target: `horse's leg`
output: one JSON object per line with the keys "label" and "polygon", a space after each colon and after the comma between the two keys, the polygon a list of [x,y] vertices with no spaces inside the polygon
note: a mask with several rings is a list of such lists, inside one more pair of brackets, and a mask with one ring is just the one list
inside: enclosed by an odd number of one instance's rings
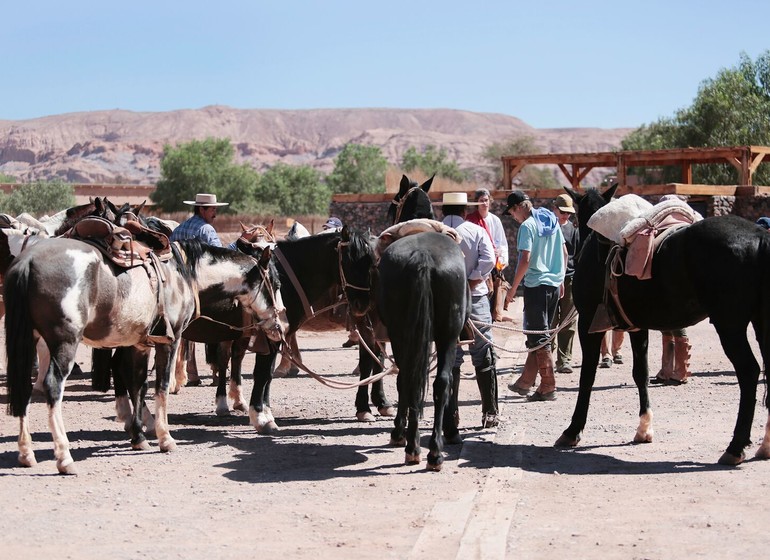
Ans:
{"label": "horse's leg", "polygon": [[38,371],[36,380],[33,386],[33,391],[40,393],[44,393],[44,380],[47,373],[50,361],[50,353],[46,342],[40,337],[37,341],[36,345],[37,353],[37,369]]}
{"label": "horse's leg", "polygon": [[243,337],[231,343],[231,371],[228,395],[233,401],[232,409],[244,413],[248,413],[248,407],[245,402],[243,397],[242,382],[242,363],[246,353],[249,341],[248,337]]}
{"label": "horse's leg", "polygon": [[272,377],[279,378],[296,376],[299,372],[299,368],[290,360],[289,356],[301,363],[301,358],[296,337],[296,331],[286,334],[286,343],[281,353],[281,360],[273,373]]}
{"label": "horse's leg", "polygon": [[629,334],[630,341],[632,346],[633,362],[632,370],[633,378],[638,390],[640,406],[639,415],[640,421],[633,440],[636,443],[649,443],[653,442],[654,431],[652,424],[653,415],[650,403],[648,389],[649,377],[648,354],[648,330],[640,330]]}
{"label": "horse's leg", "polygon": [[586,424],[592,389],[594,384],[600,355],[600,346],[604,333],[592,333],[588,332],[593,313],[579,315],[578,330],[582,353],[582,364],[579,383],[579,392],[572,418],[571,423],[555,443],[555,447],[567,447],[576,446],[581,438],[581,433]]}
{"label": "horse's leg", "polygon": [[142,412],[147,390],[147,371],[148,355],[143,355],[138,351],[132,348],[121,347],[115,350],[111,363],[116,389],[116,395],[123,391],[127,391],[128,395],[127,401],[131,404],[124,405],[128,410],[128,418],[125,422],[125,429],[129,433],[131,446],[135,450],[149,450],[150,446],[142,429]]}
{"label": "horse's leg", "polygon": [[756,392],[760,369],[746,336],[746,327],[729,327],[712,318],[713,323],[718,334],[724,351],[735,369],[740,391],[740,397],[738,414],[732,440],[718,462],[723,465],[735,466],[743,462],[745,457],[744,449],[751,444],[751,430],[756,402]]}
{"label": "horse's leg", "polygon": [[405,456],[405,464],[419,464],[421,451],[420,444],[419,418],[420,410],[419,403],[413,403],[407,410],[407,422]]}
{"label": "horse's leg", "polygon": [[74,363],[74,358],[78,343],[63,343],[51,352],[51,359],[44,382],[44,390],[49,409],[49,425],[54,445],[54,452],[57,468],[60,474],[75,474],[74,461],[70,452],[70,447],[62,414],[62,405],[65,383]]}
{"label": "horse's leg", "polygon": [[186,366],[188,350],[188,341],[184,340],[180,343],[174,363],[174,375],[169,382],[169,392],[172,394],[178,394],[183,387],[187,384],[188,379],[185,365]]}
{"label": "horse's leg", "polygon": [[227,366],[230,360],[231,346],[231,341],[216,343],[206,344],[206,349],[207,361],[212,365],[212,373],[217,386],[216,393],[216,415],[221,416],[226,416],[230,414],[227,398]]}
{"label": "horse's leg", "polygon": [[191,386],[197,386],[201,385],[201,380],[199,376],[194,342],[185,340],[184,343],[188,345],[186,351],[186,376],[187,378],[186,385]]}
{"label": "horse's leg", "polygon": [[253,373],[254,383],[250,401],[249,412],[250,424],[255,427],[258,433],[269,435],[278,431],[278,427],[273,418],[269,408],[269,388],[272,376],[272,370],[274,366],[278,350],[271,342],[270,347],[272,351],[268,354],[255,354],[255,364]]}
{"label": "horse's leg", "polygon": [[[359,375],[359,380],[362,382],[369,378],[374,370],[378,368],[374,360],[365,347],[366,346],[372,351],[376,350],[374,343],[374,337],[367,334],[365,330],[361,330],[361,342],[359,345],[359,361],[358,365]],[[360,385],[356,392],[355,404],[356,408],[356,417],[359,422],[371,422],[376,421],[369,405],[369,397],[367,385]],[[374,399],[374,389],[372,389],[372,396]]]}
{"label": "horse's leg", "polygon": [[131,404],[128,387],[131,385],[125,380],[133,378],[133,372],[128,369],[123,370],[128,366],[130,367],[130,362],[126,364],[119,363],[119,361],[124,354],[125,350],[117,349],[111,359],[111,368],[115,396],[116,422],[123,422],[125,431],[129,432],[131,429],[132,416],[133,417]]}
{"label": "horse's leg", "polygon": [[167,345],[156,345],[155,349],[156,355],[155,365],[156,363],[155,420],[155,430],[157,435],[159,447],[162,452],[169,452],[176,449],[176,443],[170,433],[168,421],[168,392],[171,370],[180,342],[179,333],[176,333],[175,341]]}
{"label": "horse's leg", "polygon": [[[443,418],[443,431],[445,444],[460,444],[462,441],[459,431],[460,418],[459,417],[459,389],[461,377],[460,368],[456,367],[451,367],[451,388],[447,402],[447,406]],[[455,357],[457,350],[455,343]]]}
{"label": "horse's leg", "polygon": [[37,464],[32,445],[32,439],[29,427],[29,422],[27,414],[19,417],[18,457],[18,462],[20,466],[27,467],[31,467]]}
{"label": "horse's leg", "polygon": [[429,450],[427,458],[427,470],[440,471],[443,465],[443,440],[442,431],[445,417],[452,418],[450,424],[454,426],[453,417],[448,414],[450,396],[452,391],[452,368],[456,355],[456,344],[454,340],[436,342],[437,354],[437,373],[433,384],[434,418],[433,429],[429,444]]}
{"label": "horse's leg", "polygon": [[407,421],[408,406],[407,405],[406,394],[403,389],[403,375],[399,372],[396,382],[397,386],[397,392],[399,396],[397,404],[397,411],[394,420],[394,428],[391,433],[390,446],[404,447],[406,443],[405,433]]}

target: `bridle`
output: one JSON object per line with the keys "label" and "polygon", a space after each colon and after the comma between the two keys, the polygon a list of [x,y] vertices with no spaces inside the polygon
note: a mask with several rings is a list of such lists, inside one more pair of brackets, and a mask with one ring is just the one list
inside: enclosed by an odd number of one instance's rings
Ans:
{"label": "bridle", "polygon": [[359,286],[348,282],[344,271],[343,262],[343,250],[347,247],[348,254],[350,250],[349,247],[352,244],[348,241],[344,241],[340,240],[337,245],[336,250],[338,254],[338,263],[341,286],[343,293],[348,288],[365,292],[371,292],[371,286]]}
{"label": "bridle", "polygon": [[411,195],[413,191],[417,190],[421,190],[420,186],[414,186],[409,189],[400,199],[394,198],[392,204],[396,205],[396,210],[394,224],[399,223],[404,204]]}

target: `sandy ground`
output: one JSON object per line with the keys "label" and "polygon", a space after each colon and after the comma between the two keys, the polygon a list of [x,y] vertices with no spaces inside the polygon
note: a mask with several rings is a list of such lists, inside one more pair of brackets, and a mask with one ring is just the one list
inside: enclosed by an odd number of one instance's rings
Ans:
{"label": "sandy ground", "polygon": [[[523,360],[523,336],[518,332],[495,330],[498,342],[514,352],[501,352],[499,381],[503,422],[497,429],[481,430],[478,391],[472,378],[463,379],[460,391],[463,445],[448,447],[444,471],[430,474],[422,466],[404,466],[402,449],[387,447],[392,421],[383,417],[368,425],[354,421],[353,391],[329,389],[304,375],[273,382],[272,404],[281,432],[275,437],[258,436],[243,415],[217,417],[214,413],[214,389],[205,382],[170,398],[170,428],[179,445],[176,452],[162,455],[155,446],[148,452],[131,451],[121,426],[115,423],[112,396],[91,391],[88,377],[71,378],[65,396],[64,415],[79,476],[56,475],[45,404],[37,397],[29,412],[38,463],[33,469],[16,467],[17,419],[0,416],[0,548],[3,558],[154,559],[258,556],[268,558],[652,558],[766,558],[770,537],[766,531],[770,488],[770,463],[751,460],[734,469],[715,464],[731,438],[738,401],[738,386],[712,327],[704,322],[689,330],[693,340],[692,381],[683,387],[653,387],[656,439],[651,445],[630,444],[637,424],[638,401],[629,361],[600,371],[582,444],[572,451],[552,448],[571,417],[580,372],[557,376],[559,399],[550,403],[530,403],[505,389],[511,373]],[[343,348],[344,331],[299,334],[306,361],[316,372],[352,382],[357,351]],[[767,412],[758,402],[749,457],[763,436]],[[658,371],[660,355],[660,334],[651,332],[651,367]],[[432,409],[427,406],[423,435],[424,454]],[[386,379],[387,395],[396,400],[395,378]],[[78,356],[86,373],[91,367],[86,349]],[[252,387],[250,374],[245,383],[247,397]],[[245,368],[250,373],[254,359],[248,356]],[[3,382],[0,404],[7,403]],[[628,341],[623,353],[630,358]]]}

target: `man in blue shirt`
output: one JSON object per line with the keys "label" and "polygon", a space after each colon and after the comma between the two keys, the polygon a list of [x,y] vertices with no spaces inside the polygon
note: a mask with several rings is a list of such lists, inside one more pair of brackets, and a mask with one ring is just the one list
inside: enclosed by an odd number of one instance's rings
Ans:
{"label": "man in blue shirt", "polygon": [[194,206],[194,215],[174,229],[170,237],[170,241],[175,241],[189,239],[197,239],[203,243],[220,247],[222,247],[221,241],[213,226],[213,223],[217,215],[217,209],[222,206],[227,206],[228,203],[217,202],[216,194],[198,193],[194,201],[182,201],[186,204]]}
{"label": "man in blue shirt", "polygon": [[541,377],[540,387],[527,399],[531,401],[551,401],[556,399],[556,388],[550,338],[548,331],[553,321],[559,299],[563,296],[567,251],[561,228],[555,215],[547,208],[534,208],[528,196],[523,191],[515,191],[508,196],[505,214],[509,214],[520,224],[517,240],[518,261],[511,287],[506,298],[507,304],[512,301],[520,284],[524,284],[524,329],[531,332],[527,337],[527,346],[530,350],[523,372],[517,381],[509,385],[510,390],[526,396],[534,384],[538,371]]}

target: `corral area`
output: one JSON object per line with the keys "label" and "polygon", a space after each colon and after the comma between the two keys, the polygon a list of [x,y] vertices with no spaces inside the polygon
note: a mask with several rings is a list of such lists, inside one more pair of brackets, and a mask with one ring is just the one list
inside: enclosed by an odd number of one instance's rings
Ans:
{"label": "corral area", "polygon": [[[330,389],[305,376],[274,380],[271,397],[280,435],[259,437],[244,416],[216,417],[210,377],[170,398],[170,424],[179,449],[171,454],[132,451],[122,427],[115,423],[112,396],[91,391],[88,376],[71,378],[65,394],[64,416],[79,474],[70,478],[56,474],[45,404],[36,398],[31,407],[31,427],[39,464],[27,470],[16,466],[17,419],[0,416],[0,547],[5,558],[152,559],[261,556],[268,558],[638,558],[764,558],[770,541],[766,528],[770,480],[770,462],[750,460],[735,469],[716,465],[731,436],[738,404],[738,385],[712,327],[705,321],[688,330],[693,343],[692,379],[686,386],[653,386],[655,442],[646,446],[630,444],[637,424],[638,398],[631,377],[630,345],[625,345],[626,364],[600,369],[582,445],[572,450],[556,450],[552,445],[570,421],[580,373],[557,374],[558,401],[533,404],[505,389],[511,373],[523,361],[523,336],[515,331],[495,330],[498,343],[514,352],[501,352],[499,379],[503,422],[497,429],[479,430],[480,406],[475,380],[464,378],[460,390],[462,445],[450,446],[442,473],[427,473],[423,466],[404,466],[402,449],[388,447],[392,419],[380,418],[369,424],[356,423],[353,392]],[[317,373],[352,382],[357,351],[340,347],[347,334],[343,331],[299,334],[306,362]],[[752,434],[755,450],[764,433],[767,412],[758,401]],[[651,368],[660,364],[660,334],[650,333]],[[423,422],[423,455],[433,411],[429,400]],[[386,378],[387,396],[396,400],[395,378]],[[83,347],[78,357],[87,373],[91,359]],[[254,356],[248,355],[244,369],[250,373]],[[766,384],[760,385],[757,399],[764,399]],[[0,404],[6,404],[5,386],[0,391]],[[246,394],[251,390],[251,376],[246,375]],[[462,372],[473,371],[467,360]]]}

